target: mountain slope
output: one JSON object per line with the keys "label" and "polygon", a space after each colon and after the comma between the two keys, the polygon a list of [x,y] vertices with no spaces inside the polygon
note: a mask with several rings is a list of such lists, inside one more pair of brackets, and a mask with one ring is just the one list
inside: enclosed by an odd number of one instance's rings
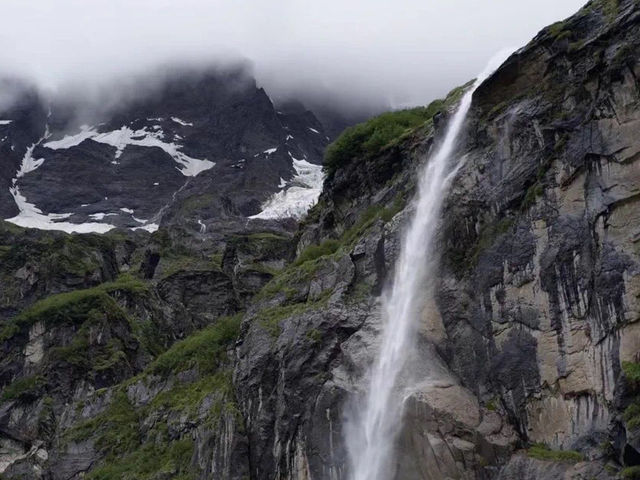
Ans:
{"label": "mountain slope", "polygon": [[[422,112],[427,118],[369,150],[350,142],[337,142],[343,160],[332,166],[318,203],[299,225],[257,219],[234,229],[202,234],[178,205],[195,202],[200,213],[197,186],[187,185],[165,213],[166,225],[153,234],[117,230],[102,237],[25,231],[4,223],[0,232],[3,359],[0,365],[0,465],[6,478],[348,479],[348,462],[341,430],[350,399],[364,391],[366,370],[378,345],[380,294],[393,268],[418,169],[441,139],[460,89]],[[638,416],[640,331],[637,329],[637,134],[640,101],[640,5],[632,0],[591,2],[573,17],[546,29],[513,56],[476,91],[459,157],[465,159],[446,202],[438,240],[442,252],[435,298],[424,307],[418,338],[419,349],[408,363],[415,374],[404,381],[412,387],[399,440],[396,479],[590,479],[636,478],[640,469]],[[401,121],[392,114],[353,131],[374,133],[355,142],[368,142],[375,133],[369,126]]]}
{"label": "mountain slope", "polygon": [[[21,108],[2,113],[0,128],[3,149],[12,153],[3,160],[2,184],[9,185],[14,202],[3,205],[8,220],[22,226],[83,232],[90,231],[104,232],[114,227],[157,229],[168,209],[181,207],[180,193],[188,188],[188,198],[201,197],[196,207],[182,213],[182,221],[195,231],[219,221],[259,214],[268,197],[289,185],[299,174],[300,164],[319,173],[323,150],[327,140],[320,123],[306,110],[290,113],[278,112],[267,95],[242,69],[228,71],[176,72],[149,93],[140,92],[105,112],[87,114],[88,106],[55,99],[47,102],[34,100],[31,94],[25,94],[15,103]],[[316,198],[312,195],[292,214],[300,215]],[[304,186],[318,190],[322,179],[316,174],[315,184]],[[26,120],[33,126],[25,131]]]}

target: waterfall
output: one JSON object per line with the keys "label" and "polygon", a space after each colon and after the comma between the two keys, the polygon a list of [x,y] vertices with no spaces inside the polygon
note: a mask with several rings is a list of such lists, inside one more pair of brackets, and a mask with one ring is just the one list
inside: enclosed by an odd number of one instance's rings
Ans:
{"label": "waterfall", "polygon": [[450,120],[444,139],[434,155],[428,161],[420,174],[413,213],[404,236],[392,283],[383,297],[382,312],[383,327],[380,351],[371,368],[365,402],[353,418],[348,419],[345,427],[347,447],[351,463],[350,471],[352,480],[388,480],[392,477],[394,445],[402,418],[402,402],[396,391],[398,377],[402,371],[416,332],[418,313],[423,303],[425,285],[430,279],[435,270],[434,240],[439,220],[443,200],[457,169],[451,158],[471,104],[474,91],[506,58],[512,50],[501,52],[493,58],[462,98],[456,112]]}

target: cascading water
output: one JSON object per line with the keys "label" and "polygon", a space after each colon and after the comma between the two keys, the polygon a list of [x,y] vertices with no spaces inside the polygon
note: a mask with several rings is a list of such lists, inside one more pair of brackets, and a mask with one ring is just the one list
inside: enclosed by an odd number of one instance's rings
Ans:
{"label": "cascading water", "polygon": [[450,162],[457,140],[471,104],[473,92],[513,50],[508,50],[495,56],[461,99],[460,104],[448,126],[444,140],[435,154],[429,160],[420,175],[414,212],[404,237],[391,288],[383,298],[382,312],[383,328],[380,352],[371,370],[366,400],[358,414],[346,424],[346,440],[351,462],[351,479],[356,480],[389,480],[392,475],[393,447],[400,427],[402,415],[402,401],[395,393],[398,377],[405,364],[408,352],[413,345],[412,339],[416,328],[418,313],[424,297],[420,295],[434,270],[435,263],[432,249],[443,200],[458,167]]}

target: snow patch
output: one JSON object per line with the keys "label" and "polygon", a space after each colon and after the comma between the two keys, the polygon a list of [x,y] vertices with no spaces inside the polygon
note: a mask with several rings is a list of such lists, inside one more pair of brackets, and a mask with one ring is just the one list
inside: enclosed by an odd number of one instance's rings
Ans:
{"label": "snow patch", "polygon": [[43,146],[47,148],[55,150],[60,149],[67,149],[80,144],[85,140],[93,137],[98,134],[91,128],[85,125],[83,125],[80,132],[74,135],[67,135],[59,140],[47,142]]}
{"label": "snow patch", "polygon": [[177,117],[171,117],[171,120],[174,122],[179,124],[183,126],[193,126],[193,123],[184,121]]}
{"label": "snow patch", "polygon": [[127,208],[120,208],[121,211],[126,213],[133,214],[134,212],[134,210]]}
{"label": "snow patch", "polygon": [[127,145],[146,147],[159,147],[172,157],[182,167],[176,167],[184,176],[195,176],[204,171],[213,168],[216,163],[205,159],[198,159],[190,157],[182,152],[180,145],[163,141],[164,135],[162,130],[154,131],[148,131],[146,127],[135,131],[125,126],[118,130],[103,133],[99,133],[91,127],[81,126],[81,132],[74,135],[69,135],[59,140],[45,143],[44,146],[50,149],[67,149],[78,145],[88,139],[116,147],[115,159],[119,159]]}
{"label": "snow patch", "polygon": [[99,223],[91,222],[76,224],[69,222],[59,221],[66,219],[72,215],[71,213],[55,214],[45,214],[33,204],[28,202],[26,198],[21,194],[17,186],[14,186],[9,189],[20,212],[17,216],[5,220],[6,221],[25,228],[34,228],[42,230],[57,230],[69,233],[105,233],[116,227],[106,223]]}
{"label": "snow patch", "polygon": [[105,217],[117,215],[116,213],[97,213],[93,214],[90,214],[89,217],[94,220],[103,220]]}
{"label": "snow patch", "polygon": [[155,223],[151,223],[140,227],[131,228],[135,231],[138,230],[144,230],[150,233],[152,233],[158,230],[159,229],[159,225]]}
{"label": "snow patch", "polygon": [[12,120],[0,120],[0,125],[8,125],[12,123],[14,121]]}
{"label": "snow patch", "polygon": [[314,133],[319,134],[321,133],[317,130],[313,128],[309,127],[308,128],[309,130]]}
{"label": "snow patch", "polygon": [[35,143],[28,148],[22,161],[20,169],[17,173],[16,178],[19,178],[30,172],[34,171],[38,168],[43,164],[45,160],[44,158],[38,159],[33,159],[33,152],[35,148],[39,142]]}
{"label": "snow patch", "polygon": [[202,234],[206,233],[206,228],[207,228],[205,224],[199,219],[197,221],[198,225],[199,223],[200,229],[200,233]]}
{"label": "snow patch", "polygon": [[[271,196],[262,206],[262,212],[249,218],[263,219],[294,218],[299,219],[303,217],[309,209],[316,203],[321,192],[324,179],[324,174],[322,170],[322,166],[313,164],[303,159],[296,159],[290,154],[296,174],[287,187]],[[281,179],[280,189],[288,183]]]}
{"label": "snow patch", "polygon": [[44,136],[39,141],[28,148],[22,161],[20,169],[12,182],[12,187],[10,187],[10,192],[14,199],[19,211],[18,215],[8,219],[6,221],[25,228],[35,228],[43,230],[57,230],[64,231],[68,233],[104,233],[116,227],[110,224],[90,222],[79,224],[62,221],[69,218],[73,213],[53,213],[45,214],[32,203],[28,202],[25,196],[21,194],[17,185],[18,179],[28,173],[38,168],[43,163],[43,159],[34,160],[33,155],[33,151],[48,135],[48,128]]}
{"label": "snow patch", "polygon": [[274,148],[270,148],[262,152],[265,154],[270,155],[274,153],[278,150],[278,147],[272,147]]}

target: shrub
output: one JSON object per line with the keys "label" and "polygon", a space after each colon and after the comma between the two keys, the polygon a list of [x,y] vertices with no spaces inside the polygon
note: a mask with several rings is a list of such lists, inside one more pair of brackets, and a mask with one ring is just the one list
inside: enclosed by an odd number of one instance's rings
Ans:
{"label": "shrub", "polygon": [[547,461],[568,462],[576,463],[583,460],[583,455],[576,451],[566,450],[552,450],[547,446],[540,443],[535,443],[527,451],[528,456],[535,459]]}
{"label": "shrub", "polygon": [[625,376],[631,387],[637,390],[640,385],[640,363],[637,363],[625,361],[622,364],[622,369]]}
{"label": "shrub", "polygon": [[368,121],[346,129],[326,150],[324,163],[328,174],[331,175],[338,167],[347,163],[352,159],[358,157],[367,157],[373,155],[406,132],[428,121],[433,115],[429,117],[425,108],[412,109],[385,113]]}
{"label": "shrub", "polygon": [[238,337],[242,314],[219,318],[216,323],[176,343],[168,350],[159,356],[149,367],[150,373],[164,374],[175,373],[197,367],[201,374],[214,371],[224,357],[228,344]]}
{"label": "shrub", "polygon": [[[189,479],[194,478],[190,473],[190,464],[193,453],[193,440],[185,438],[173,442],[157,444],[147,443],[127,455],[116,458],[111,462],[101,466],[87,474],[86,479],[91,480],[151,480],[161,478],[172,478]],[[182,474],[179,478],[177,474]]]}
{"label": "shrub", "polygon": [[620,473],[622,478],[628,480],[640,480],[640,466],[632,466],[630,467],[624,468]]}
{"label": "shrub", "polygon": [[16,380],[10,384],[4,389],[0,398],[3,401],[16,400],[29,401],[37,398],[46,384],[46,380],[40,375],[34,375],[36,376],[24,377]]}
{"label": "shrub", "polygon": [[333,239],[327,239],[319,245],[311,245],[304,249],[295,261],[295,265],[300,265],[308,261],[314,260],[323,256],[330,255],[336,252],[340,246],[340,241]]}
{"label": "shrub", "polygon": [[624,411],[623,416],[627,429],[634,429],[640,426],[640,399],[637,399],[627,407]]}
{"label": "shrub", "polygon": [[126,292],[137,295],[148,292],[148,286],[142,281],[129,275],[122,275],[115,281],[102,284],[93,288],[77,290],[50,296],[39,301],[23,311],[0,328],[0,342],[8,340],[21,331],[21,327],[25,326],[29,327],[39,321],[44,321],[49,325],[66,322],[79,324],[87,320],[92,313],[104,312],[114,316],[123,314],[112,296],[120,292]]}
{"label": "shrub", "polygon": [[448,108],[459,100],[470,82],[451,91],[445,99],[435,100],[425,107],[419,107],[384,113],[365,122],[346,129],[333,143],[329,145],[325,153],[324,165],[328,175],[333,175],[338,168],[356,158],[366,159],[378,154],[381,150],[395,143],[411,132],[422,126],[428,125],[439,111]]}
{"label": "shrub", "polygon": [[117,281],[105,283],[93,288],[79,290],[53,295],[37,302],[15,318],[18,323],[32,324],[40,320],[46,320],[52,323],[70,320],[76,320],[78,316],[85,317],[86,313],[95,308],[104,308],[106,302],[111,300],[110,294],[122,291],[137,294],[147,292],[148,287],[144,282],[129,275],[123,275]]}

